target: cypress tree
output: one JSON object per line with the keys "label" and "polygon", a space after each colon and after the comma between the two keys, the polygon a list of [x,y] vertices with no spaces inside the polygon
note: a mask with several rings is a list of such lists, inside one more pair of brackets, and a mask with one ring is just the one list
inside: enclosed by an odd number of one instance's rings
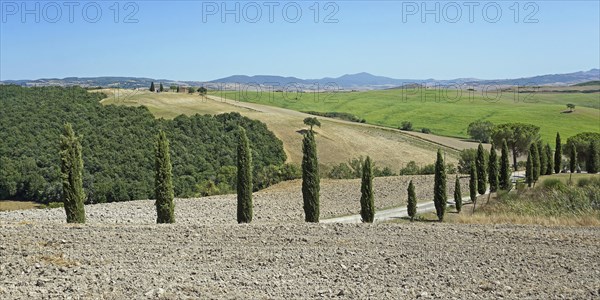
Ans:
{"label": "cypress tree", "polygon": [[178,93],[180,93],[180,86],[177,86],[176,91]]}
{"label": "cypress tree", "polygon": [[554,165],[553,156],[552,150],[549,144],[547,143],[544,148],[547,164],[546,165],[546,169],[544,173],[546,175],[552,175],[554,169]]}
{"label": "cypress tree", "polygon": [[159,87],[159,91],[162,92],[164,91],[164,88],[162,83],[160,83]]}
{"label": "cypress tree", "polygon": [[167,140],[165,132],[161,130],[158,136],[155,151],[155,197],[156,199],[155,204],[157,212],[157,223],[175,223],[174,212],[174,192],[172,180],[172,168],[169,150],[169,141]]}
{"label": "cypress tree", "polygon": [[554,172],[556,173],[560,173],[562,165],[562,148],[560,135],[557,131],[556,138],[556,140],[554,158]]}
{"label": "cypress tree", "polygon": [[588,152],[588,156],[586,164],[586,169],[588,173],[594,174],[598,172],[599,156],[597,147],[597,143],[595,141],[591,141],[589,147]]}
{"label": "cypress tree", "polygon": [[571,174],[572,173],[574,173],[576,169],[577,165],[577,151],[574,143],[571,143],[570,156],[569,165]]}
{"label": "cypress tree", "polygon": [[499,177],[498,162],[497,155],[494,144],[492,144],[489,159],[488,165],[489,167],[488,173],[489,177],[490,191],[491,193],[497,191],[499,187]]}
{"label": "cypress tree", "polygon": [[407,188],[408,195],[407,208],[407,212],[410,218],[411,222],[413,221],[416,214],[417,207],[416,206],[417,201],[416,200],[416,195],[412,179],[409,183],[408,190]]}
{"label": "cypress tree", "polygon": [[545,175],[545,174],[547,167],[547,158],[542,141],[540,140],[539,140],[536,145],[537,147],[537,151],[539,159],[540,164],[539,169],[539,176]]}
{"label": "cypress tree", "polygon": [[436,162],[435,165],[434,190],[434,202],[436,210],[437,216],[440,222],[443,221],[444,216],[447,202],[446,179],[446,175],[445,166],[443,158],[441,149],[438,149]]}
{"label": "cypress tree", "polygon": [[526,180],[528,187],[531,187],[534,180],[533,179],[533,164],[532,151],[529,151],[528,153],[526,165]]}
{"label": "cypress tree", "polygon": [[462,199],[461,188],[459,178],[460,177],[456,176],[455,184],[454,195],[455,207],[458,213],[462,212],[461,211],[462,205]]}
{"label": "cypress tree", "polygon": [[155,89],[154,82],[151,82],[151,85],[149,90],[152,92],[155,92]]}
{"label": "cypress tree", "polygon": [[83,166],[81,145],[72,128],[71,123],[66,123],[64,127],[60,145],[61,169],[62,188],[63,190],[62,196],[67,219],[67,223],[85,223],[86,218],[84,205],[85,195],[83,189],[82,178]]}
{"label": "cypress tree", "polygon": [[470,194],[470,198],[473,204],[473,212],[475,209],[477,197],[477,182],[478,184],[476,166],[474,162],[471,162],[470,172],[469,187]]}
{"label": "cypress tree", "polygon": [[511,179],[511,173],[510,166],[508,144],[507,146],[506,140],[503,140],[503,145],[502,145],[500,165],[499,182],[500,188],[504,190],[510,190],[512,186]]}
{"label": "cypress tree", "polygon": [[361,193],[361,197],[360,201],[361,205],[361,212],[362,222],[369,223],[373,223],[375,214],[374,199],[372,184],[373,179],[372,170],[372,165],[371,160],[368,155],[363,166],[362,174]]}
{"label": "cypress tree", "polygon": [[477,154],[476,163],[478,183],[477,184],[479,194],[481,195],[485,194],[487,187],[486,181],[487,179],[487,168],[484,149],[481,143],[480,143],[478,147]]}
{"label": "cypress tree", "polygon": [[530,146],[530,151],[532,160],[532,164],[533,170],[532,168],[533,181],[535,187],[535,183],[538,181],[540,174],[540,160],[538,150],[536,143],[532,143]]}
{"label": "cypress tree", "polygon": [[319,217],[320,213],[319,206],[319,202],[320,180],[318,168],[317,151],[313,131],[309,131],[304,135],[303,142],[302,178],[302,192],[304,204],[303,206],[305,214],[305,222],[319,222]]}
{"label": "cypress tree", "polygon": [[251,153],[248,140],[245,129],[239,126],[238,144],[237,147],[237,223],[251,223],[253,216],[252,187],[252,162]]}

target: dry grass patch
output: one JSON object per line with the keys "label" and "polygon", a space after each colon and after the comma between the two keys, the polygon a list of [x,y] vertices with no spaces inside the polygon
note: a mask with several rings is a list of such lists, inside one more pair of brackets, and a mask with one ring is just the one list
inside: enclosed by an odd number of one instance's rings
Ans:
{"label": "dry grass patch", "polygon": [[10,211],[19,210],[36,209],[41,207],[42,205],[38,203],[30,201],[20,201],[4,200],[0,200],[0,211]]}
{"label": "dry grass patch", "polygon": [[60,267],[66,267],[70,268],[71,267],[79,266],[81,265],[78,261],[71,260],[65,257],[64,253],[57,253],[59,254],[54,254],[42,255],[39,260],[45,264]]}

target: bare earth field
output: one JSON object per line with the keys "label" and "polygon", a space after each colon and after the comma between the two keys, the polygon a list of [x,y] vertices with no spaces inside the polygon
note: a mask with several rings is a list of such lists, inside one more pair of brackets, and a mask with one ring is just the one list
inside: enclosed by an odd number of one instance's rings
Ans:
{"label": "bare earth field", "polygon": [[[255,194],[255,223],[243,225],[235,224],[235,194],[197,199],[177,199],[176,204],[176,225],[155,225],[153,200],[87,206],[88,225],[64,225],[64,212],[61,208],[0,212],[0,299],[208,299],[284,299],[327,298],[354,299],[358,298],[397,299],[405,298],[440,299],[591,299],[600,297],[600,232],[597,228],[442,224],[438,223],[350,224],[304,224],[299,181],[282,183]],[[358,213],[359,180],[322,181],[322,217]],[[375,179],[376,203],[379,208],[404,205],[408,178],[392,177]],[[415,176],[416,187],[431,186],[432,176]],[[430,200],[430,189],[417,188],[418,198]]]}

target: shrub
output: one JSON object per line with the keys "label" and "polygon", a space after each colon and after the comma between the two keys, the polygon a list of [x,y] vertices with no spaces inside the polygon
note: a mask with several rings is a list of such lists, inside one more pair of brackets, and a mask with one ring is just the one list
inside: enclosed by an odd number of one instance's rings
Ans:
{"label": "shrub", "polygon": [[554,178],[549,178],[547,179],[546,179],[542,182],[542,186],[547,189],[554,190],[559,190],[565,188],[566,186],[561,180]]}
{"label": "shrub", "polygon": [[413,127],[412,122],[408,121],[403,121],[401,124],[401,125],[400,129],[406,131],[412,131],[413,129]]}
{"label": "shrub", "polygon": [[421,131],[422,133],[429,134],[431,133],[431,130],[428,128],[422,128]]}
{"label": "shrub", "polygon": [[[471,162],[475,163],[477,158],[477,149],[464,149],[459,152],[459,156],[458,171],[462,174],[467,174],[470,172],[470,168]],[[487,158],[489,157],[489,153],[487,150],[483,149],[484,154],[484,158],[486,161],[486,165],[487,163]]]}
{"label": "shrub", "polygon": [[330,178],[337,179],[350,179],[354,178],[354,173],[352,169],[345,163],[340,163],[339,165],[333,166],[331,170],[328,174],[329,179]]}
{"label": "shrub", "polygon": [[467,130],[468,133],[473,139],[483,143],[488,143],[490,140],[492,132],[494,126],[492,122],[479,120],[469,124]]}
{"label": "shrub", "polygon": [[420,174],[420,169],[418,165],[417,165],[415,161],[411,161],[407,163],[405,167],[401,168],[399,172],[399,175],[416,175]]}
{"label": "shrub", "polygon": [[420,171],[419,174],[424,175],[428,175],[435,174],[435,165],[433,164],[427,164],[429,165],[425,165]]}

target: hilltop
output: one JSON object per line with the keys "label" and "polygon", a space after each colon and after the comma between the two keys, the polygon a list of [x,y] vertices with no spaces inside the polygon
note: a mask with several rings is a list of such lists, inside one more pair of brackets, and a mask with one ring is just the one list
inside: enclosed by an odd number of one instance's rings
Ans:
{"label": "hilltop", "polygon": [[83,77],[51,78],[31,80],[8,80],[0,81],[0,84],[15,84],[25,86],[69,86],[76,85],[84,87],[117,87],[129,89],[138,88],[148,88],[152,82],[161,83],[167,88],[172,85],[189,86],[206,86],[213,89],[222,88],[234,88],[241,85],[268,86],[278,88],[283,88],[287,85],[292,85],[308,90],[319,90],[335,88],[345,90],[364,90],[392,88],[409,84],[417,84],[433,86],[471,86],[494,85],[504,86],[515,85],[571,85],[600,79],[600,69],[590,69],[592,70],[561,74],[551,74],[511,79],[494,79],[460,78],[443,80],[437,79],[412,79],[408,78],[400,79],[375,75],[365,72],[353,74],[347,74],[337,77],[328,77],[313,79],[303,79],[296,77],[272,75],[237,75],[216,79],[211,79],[204,81],[191,81],[168,79],[156,79],[141,77]]}

